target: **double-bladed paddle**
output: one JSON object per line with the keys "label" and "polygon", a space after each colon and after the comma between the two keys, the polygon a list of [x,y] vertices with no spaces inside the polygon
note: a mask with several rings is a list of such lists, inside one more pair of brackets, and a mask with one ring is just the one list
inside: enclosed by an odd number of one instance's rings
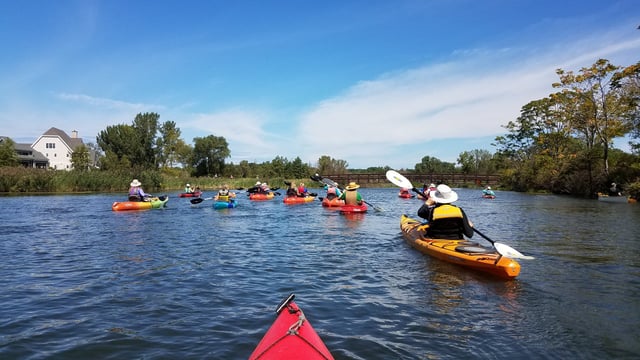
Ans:
{"label": "double-bladed paddle", "polygon": [[[505,244],[497,242],[489,238],[474,227],[473,226],[473,231],[491,243],[496,250],[500,255],[514,259],[524,259],[529,260],[534,259],[534,257],[525,255]],[[408,188],[426,198],[427,198],[426,194],[414,187],[412,183],[404,176],[393,170],[387,170],[386,175],[387,179],[396,186],[403,188]]]}

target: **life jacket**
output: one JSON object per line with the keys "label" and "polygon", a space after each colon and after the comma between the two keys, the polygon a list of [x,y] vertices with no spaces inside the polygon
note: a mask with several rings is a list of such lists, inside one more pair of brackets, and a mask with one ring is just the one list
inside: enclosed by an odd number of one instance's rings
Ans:
{"label": "life jacket", "polygon": [[461,209],[453,205],[447,204],[443,204],[437,206],[433,209],[431,219],[429,219],[429,228],[427,234],[430,238],[449,239],[464,239],[464,232],[463,215]]}
{"label": "life jacket", "polygon": [[295,188],[288,188],[287,191],[287,196],[292,196],[294,197],[298,195],[298,194]]}
{"label": "life jacket", "polygon": [[218,198],[217,202],[218,201],[225,202],[229,202],[229,195],[220,195],[219,193]]}
{"label": "life jacket", "polygon": [[132,187],[129,189],[128,200],[131,201],[142,201],[142,198],[139,193],[139,188],[137,187]]}
{"label": "life jacket", "polygon": [[345,204],[348,205],[360,205],[358,202],[358,195],[357,191],[353,190],[354,191],[346,191],[344,195],[345,195]]}

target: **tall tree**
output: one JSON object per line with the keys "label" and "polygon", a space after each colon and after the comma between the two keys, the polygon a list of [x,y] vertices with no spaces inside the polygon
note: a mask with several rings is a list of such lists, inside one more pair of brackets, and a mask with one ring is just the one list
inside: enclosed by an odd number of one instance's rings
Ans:
{"label": "tall tree", "polygon": [[158,131],[158,126],[159,114],[155,113],[146,113],[142,114],[137,114],[133,122],[133,127],[136,131],[137,139],[139,144],[137,157],[135,160],[141,164],[145,168],[157,168],[156,155],[156,139]]}
{"label": "tall tree", "polygon": [[230,157],[230,151],[228,148],[228,143],[224,137],[219,137],[212,135],[203,138],[199,137],[194,138],[194,146],[192,163],[196,168],[195,176],[209,175],[209,176],[222,174],[224,169],[224,162],[226,158]]}
{"label": "tall tree", "polygon": [[445,162],[437,158],[429,156],[425,156],[420,160],[422,161],[414,166],[416,173],[423,174],[429,174],[452,173],[455,171],[455,164],[451,163]]}
{"label": "tall tree", "polygon": [[556,71],[560,79],[560,83],[554,83],[552,86],[565,89],[565,99],[571,99],[577,102],[576,106],[570,106],[576,111],[572,117],[572,127],[587,137],[587,146],[592,145],[588,142],[590,137],[595,138],[596,142],[603,147],[602,159],[605,175],[608,175],[609,169],[608,158],[610,145],[613,139],[625,135],[629,128],[626,104],[628,100],[612,83],[613,77],[620,68],[611,64],[608,60],[600,59],[591,66],[581,69],[578,74],[560,69]]}
{"label": "tall tree", "polygon": [[15,142],[10,138],[6,137],[0,139],[0,167],[11,167],[19,165],[19,161],[15,149]]}
{"label": "tall tree", "polygon": [[140,165],[137,161],[137,155],[140,151],[138,149],[139,145],[137,141],[136,129],[130,125],[122,124],[110,126],[100,132],[96,138],[97,145],[104,151],[105,155],[101,162],[101,168],[105,170],[117,169],[123,166]]}
{"label": "tall tree", "polygon": [[333,158],[326,155],[322,155],[318,160],[318,174],[331,174],[333,175],[344,174],[347,172],[348,165],[347,161]]}
{"label": "tall tree", "polygon": [[171,121],[167,121],[160,125],[159,130],[160,136],[158,137],[156,146],[158,158],[158,164],[164,167],[173,167],[174,164],[178,162],[178,149],[180,145],[180,140],[181,130],[177,127],[175,122]]}
{"label": "tall tree", "polygon": [[88,171],[90,164],[90,155],[88,147],[82,144],[75,148],[71,156],[71,161],[73,169],[79,171]]}

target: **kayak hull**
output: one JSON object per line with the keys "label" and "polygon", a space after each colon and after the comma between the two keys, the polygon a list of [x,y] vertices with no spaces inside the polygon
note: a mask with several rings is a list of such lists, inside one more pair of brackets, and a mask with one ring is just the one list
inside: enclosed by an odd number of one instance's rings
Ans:
{"label": "kayak hull", "polygon": [[202,192],[195,192],[193,193],[181,193],[177,196],[181,198],[190,197],[200,197],[202,194]]}
{"label": "kayak hull", "polygon": [[276,195],[272,192],[266,194],[264,193],[252,193],[248,196],[250,200],[259,201],[272,200],[275,196]]}
{"label": "kayak hull", "polygon": [[250,360],[285,359],[303,359],[307,360],[324,359],[334,359],[324,343],[310,323],[305,317],[302,311],[293,300],[293,293],[285,302],[278,307],[277,318],[265,334],[249,358]]}
{"label": "kayak hull", "polygon": [[332,199],[324,198],[322,201],[322,206],[325,207],[341,207],[345,205],[345,204],[344,200],[340,200],[338,197]]}
{"label": "kayak hull", "polygon": [[343,213],[363,213],[367,212],[368,208],[366,204],[364,203],[361,205],[344,205],[340,208],[340,212]]}
{"label": "kayak hull", "polygon": [[512,259],[503,256],[498,253],[492,248],[484,248],[475,243],[465,240],[431,239],[424,236],[425,231],[428,226],[414,219],[409,218],[407,215],[402,215],[400,222],[403,237],[410,246],[423,253],[447,262],[463,266],[478,271],[491,274],[504,279],[512,279],[517,277],[520,272],[520,267],[519,263]]}
{"label": "kayak hull", "polygon": [[285,196],[282,201],[286,204],[299,204],[311,202],[315,200],[315,196],[305,196],[301,197],[295,196]]}
{"label": "kayak hull", "polygon": [[213,206],[214,209],[222,209],[233,208],[237,207],[237,200],[233,199],[230,201],[214,201]]}
{"label": "kayak hull", "polygon": [[604,202],[615,203],[634,203],[637,201],[636,200],[626,196],[612,196],[600,194],[598,194],[598,201]]}
{"label": "kayak hull", "polygon": [[482,198],[489,199],[495,199],[496,196],[494,195],[482,195]]}
{"label": "kayak hull", "polygon": [[165,207],[169,199],[167,195],[162,197],[154,198],[150,201],[132,201],[114,202],[112,205],[112,211],[126,211],[141,210],[156,209],[160,208]]}
{"label": "kayak hull", "polygon": [[413,198],[413,195],[409,193],[404,193],[402,192],[398,194],[399,199],[400,198],[403,198],[408,199]]}

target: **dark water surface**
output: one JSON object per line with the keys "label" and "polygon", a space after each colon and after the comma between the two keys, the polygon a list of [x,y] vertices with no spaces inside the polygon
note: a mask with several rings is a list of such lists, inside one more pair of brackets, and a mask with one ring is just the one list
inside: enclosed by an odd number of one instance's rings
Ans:
{"label": "dark water surface", "polygon": [[599,359],[640,358],[640,205],[602,203],[588,200],[498,192],[495,200],[482,200],[478,190],[459,189],[459,204],[483,233],[537,259],[520,262],[523,270],[516,280],[504,281],[430,258],[405,245],[398,228],[401,213],[416,214],[419,200],[397,198],[397,189],[360,189],[367,200],[385,209],[353,219],[321,207],[319,202],[285,206],[280,198],[265,202],[251,202],[241,193],[237,209],[214,210],[208,200],[196,207],[173,193],[166,209],[137,212],[111,212],[111,203],[125,197],[119,194],[0,197],[0,359],[246,359],[275,318],[274,309],[285,296],[294,291],[296,301],[337,359],[458,359],[462,358]]}

